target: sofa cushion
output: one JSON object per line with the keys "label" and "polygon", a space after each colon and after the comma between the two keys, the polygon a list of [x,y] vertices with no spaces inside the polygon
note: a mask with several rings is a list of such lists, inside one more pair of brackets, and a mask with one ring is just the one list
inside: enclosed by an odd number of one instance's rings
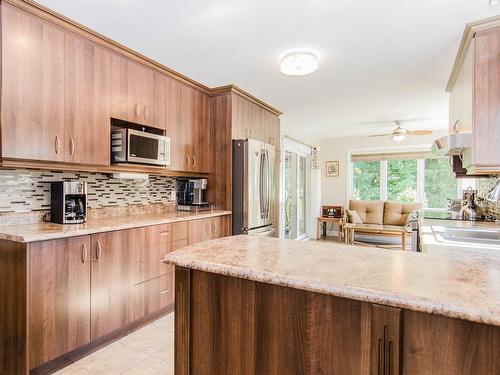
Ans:
{"label": "sofa cushion", "polygon": [[363,222],[360,217],[356,210],[346,210],[347,215],[349,224],[350,223],[357,224],[362,224]]}
{"label": "sofa cushion", "polygon": [[382,201],[370,201],[354,200],[350,200],[349,205],[349,209],[357,211],[358,214],[364,224],[383,224],[384,202]]}
{"label": "sofa cushion", "polygon": [[387,201],[384,205],[384,212],[383,225],[406,225],[409,215],[416,210],[420,209],[421,205],[417,203],[408,204],[404,204],[399,202]]}

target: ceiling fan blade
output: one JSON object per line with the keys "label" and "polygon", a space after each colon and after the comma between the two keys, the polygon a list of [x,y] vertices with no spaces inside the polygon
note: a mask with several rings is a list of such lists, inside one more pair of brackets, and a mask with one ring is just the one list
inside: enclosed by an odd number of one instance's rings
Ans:
{"label": "ceiling fan blade", "polygon": [[376,137],[389,137],[393,135],[392,133],[388,134],[384,134],[372,135],[367,136],[373,138]]}
{"label": "ceiling fan blade", "polygon": [[401,123],[412,122],[430,121],[432,119],[430,118],[410,118],[406,119],[401,119],[397,121],[401,121]]}
{"label": "ceiling fan blade", "polygon": [[418,136],[425,135],[429,135],[433,133],[433,131],[431,130],[413,130],[415,131],[410,131],[406,134]]}
{"label": "ceiling fan blade", "polygon": [[394,125],[394,121],[389,120],[387,121],[379,121],[365,122],[355,123],[358,125],[372,125],[383,124]]}
{"label": "ceiling fan blade", "polygon": [[432,119],[430,118],[409,118],[407,119],[398,119],[382,121],[364,122],[357,123],[355,124],[362,125],[369,125],[374,124],[372,125],[381,124],[396,124],[396,122],[400,122],[402,126],[403,124],[407,122],[413,122],[428,121]]}

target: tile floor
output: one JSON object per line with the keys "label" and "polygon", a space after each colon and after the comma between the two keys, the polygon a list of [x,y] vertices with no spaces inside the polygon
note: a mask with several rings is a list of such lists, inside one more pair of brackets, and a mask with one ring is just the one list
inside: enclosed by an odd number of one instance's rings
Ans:
{"label": "tile floor", "polygon": [[55,373],[55,375],[152,375],[174,375],[174,313],[170,313],[156,321],[87,356],[63,369]]}

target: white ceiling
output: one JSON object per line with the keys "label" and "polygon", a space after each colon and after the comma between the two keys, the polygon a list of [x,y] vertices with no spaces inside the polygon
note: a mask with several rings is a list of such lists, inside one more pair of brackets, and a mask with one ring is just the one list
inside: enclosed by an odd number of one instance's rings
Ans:
{"label": "white ceiling", "polygon": [[[363,122],[405,117],[431,117],[429,122],[411,124],[411,128],[447,128],[447,95],[444,90],[465,24],[471,21],[500,14],[500,7],[490,7],[487,0],[266,0],[106,0],[40,0],[41,3],[208,86],[216,86],[233,83],[285,112],[282,121],[287,133],[305,140],[343,136],[374,134],[390,130],[392,126],[358,124]],[[279,72],[279,58],[291,49],[312,49],[320,55],[320,69],[312,75],[305,77],[286,77]]]}

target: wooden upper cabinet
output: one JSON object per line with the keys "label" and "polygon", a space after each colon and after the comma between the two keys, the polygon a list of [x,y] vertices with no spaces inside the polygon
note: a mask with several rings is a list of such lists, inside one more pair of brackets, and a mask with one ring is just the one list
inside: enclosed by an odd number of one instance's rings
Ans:
{"label": "wooden upper cabinet", "polygon": [[2,2],[2,99],[1,137],[3,158],[13,158],[52,161],[64,161],[64,43],[65,35],[64,31],[43,20]]}
{"label": "wooden upper cabinet", "polygon": [[197,159],[196,163],[193,167],[194,171],[207,173],[211,172],[211,133],[210,110],[210,96],[197,90],[195,98],[195,119],[194,130],[192,134],[193,144],[193,153]]}
{"label": "wooden upper cabinet", "polygon": [[171,161],[170,168],[173,170],[183,170],[187,167],[185,151],[185,147],[184,145],[186,141],[182,124],[181,113],[181,90],[183,86],[181,83],[169,77],[162,76],[160,80],[160,85],[165,93],[165,132],[166,136],[170,137],[171,147]]}
{"label": "wooden upper cabinet", "polygon": [[89,236],[81,236],[72,238],[39,242],[28,244],[29,280],[28,294],[29,314],[29,358],[30,368],[34,368],[59,356],[90,342],[90,309],[91,305],[90,284],[91,280],[90,265],[90,245]]}
{"label": "wooden upper cabinet", "polygon": [[165,112],[165,125],[166,135],[171,138],[171,169],[180,171],[201,172],[209,173],[211,170],[211,142],[210,107],[210,97],[206,94],[192,87],[177,81],[168,77],[163,77],[159,86],[164,86],[166,107]]}
{"label": "wooden upper cabinet", "polygon": [[113,54],[111,60],[111,117],[127,121],[157,128],[163,129],[164,125],[161,121],[161,114],[159,98],[160,94],[159,78],[159,74],[151,69],[119,55]]}
{"label": "wooden upper cabinet", "polygon": [[65,150],[65,161],[74,163],[104,165],[109,165],[110,159],[110,91],[111,53],[92,42],[68,32],[65,37]]}
{"label": "wooden upper cabinet", "polygon": [[500,151],[498,147],[500,140],[500,128],[498,119],[500,115],[500,27],[489,27],[480,23],[466,28],[459,53],[450,78],[447,89],[450,93],[450,132],[454,132],[454,128],[457,123],[460,133],[472,133],[472,147],[464,149],[464,156],[463,165],[467,170],[467,174],[500,174]]}
{"label": "wooden upper cabinet", "polygon": [[500,28],[483,31],[477,33],[475,39],[475,72],[473,124],[472,128],[473,134],[473,153],[472,164],[475,165],[476,172],[483,172],[493,171],[500,174],[500,150],[498,146],[500,141]]}
{"label": "wooden upper cabinet", "polygon": [[232,139],[244,139],[249,138],[254,139],[271,144],[279,149],[279,117],[240,95],[232,93]]}
{"label": "wooden upper cabinet", "polygon": [[450,96],[450,121],[449,126],[451,134],[454,132],[454,128],[459,129],[459,133],[472,133],[473,95],[473,82],[474,62],[475,40],[473,39],[465,57],[462,67]]}

